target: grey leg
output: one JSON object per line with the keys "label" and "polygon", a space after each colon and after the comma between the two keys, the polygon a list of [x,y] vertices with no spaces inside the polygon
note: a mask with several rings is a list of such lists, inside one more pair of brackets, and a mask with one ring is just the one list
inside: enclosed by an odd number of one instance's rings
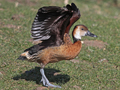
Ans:
{"label": "grey leg", "polygon": [[40,72],[42,76],[42,78],[40,82],[43,82],[43,85],[47,87],[55,87],[62,88],[59,86],[51,84],[47,78],[44,73],[44,69],[42,68],[41,67]]}

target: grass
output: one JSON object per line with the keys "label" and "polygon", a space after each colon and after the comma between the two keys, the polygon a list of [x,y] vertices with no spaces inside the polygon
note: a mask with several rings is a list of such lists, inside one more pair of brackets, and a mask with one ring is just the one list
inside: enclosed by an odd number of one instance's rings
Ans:
{"label": "grass", "polygon": [[[99,38],[83,37],[82,40],[97,40],[102,41],[107,43],[106,47],[101,49],[96,47],[87,46],[87,48],[83,43],[82,49],[80,53],[76,59],[78,62],[77,63],[69,61],[62,61],[57,63],[49,64],[45,67],[45,72],[50,81],[54,84],[58,84],[62,86],[62,90],[100,90],[119,90],[120,88],[120,60],[119,62],[120,56],[120,29],[119,31],[120,25],[119,26],[120,20],[120,13],[119,6],[120,0],[118,0],[118,7],[113,6],[113,1],[107,0],[98,2],[95,0],[70,0],[69,3],[73,2],[77,5],[80,10],[81,14],[81,18],[72,26],[70,34],[71,34],[73,27],[78,24],[83,24],[87,26],[91,32],[99,36],[97,37]],[[31,25],[38,9],[43,6],[53,5],[62,6],[64,1],[62,0],[57,1],[53,0],[29,0],[29,2],[24,0],[16,0],[19,2],[17,7],[17,3],[13,0],[0,0],[0,90],[34,90],[39,87],[43,88],[41,84],[39,82],[41,78],[41,76],[39,72],[39,68],[40,66],[36,63],[32,63],[25,61],[19,61],[15,59],[23,52],[24,48],[25,49],[33,45],[30,41],[29,43],[30,37],[30,33]],[[57,90],[54,88],[48,88],[51,90]],[[55,73],[59,75],[53,75],[54,73]],[[105,59],[104,60],[106,61],[99,61],[101,60]],[[10,19],[13,17],[15,19]],[[56,89],[59,90],[61,89]]]}

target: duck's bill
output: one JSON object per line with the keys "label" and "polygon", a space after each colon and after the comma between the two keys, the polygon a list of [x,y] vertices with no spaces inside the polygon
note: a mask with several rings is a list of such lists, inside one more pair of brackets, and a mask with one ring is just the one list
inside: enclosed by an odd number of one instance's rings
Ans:
{"label": "duck's bill", "polygon": [[87,31],[86,35],[85,33],[86,36],[96,37],[98,37],[89,31]]}

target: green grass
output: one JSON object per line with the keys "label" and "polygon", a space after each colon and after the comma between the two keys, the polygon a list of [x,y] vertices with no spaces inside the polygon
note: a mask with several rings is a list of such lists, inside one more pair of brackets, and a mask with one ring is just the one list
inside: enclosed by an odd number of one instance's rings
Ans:
{"label": "green grass", "polygon": [[[83,43],[82,48],[82,49],[80,53],[76,59],[79,60],[79,63],[74,63],[70,61],[62,61],[57,63],[49,64],[45,67],[45,72],[48,78],[53,84],[57,84],[62,86],[62,89],[57,89],[58,90],[114,90],[119,90],[120,88],[120,32],[120,12],[119,7],[120,0],[118,0],[118,7],[116,7],[112,4],[114,4],[112,0],[107,0],[98,2],[95,0],[70,0],[69,3],[73,2],[77,5],[80,10],[81,14],[81,18],[72,26],[70,34],[71,34],[73,27],[78,24],[83,24],[87,26],[91,32],[99,36],[97,37],[99,38],[83,37],[82,40],[97,40],[105,42],[108,44],[104,49],[100,49],[95,47],[86,47]],[[39,82],[41,78],[40,71],[39,73],[40,66],[36,63],[32,63],[25,61],[20,61],[15,59],[23,52],[23,50],[33,45],[30,41],[29,43],[30,37],[30,33],[31,25],[38,9],[43,6],[54,5],[60,6],[64,6],[63,2],[65,1],[61,0],[57,0],[59,1],[51,0],[28,0],[31,2],[24,1],[26,0],[16,0],[19,2],[18,7],[15,7],[15,0],[4,0],[0,0],[0,90],[33,90],[37,88],[43,86]],[[19,16],[22,15],[22,16],[14,20],[10,19],[15,15]],[[60,72],[60,75],[55,76],[52,74],[56,72]],[[106,59],[108,61],[106,62],[98,62],[102,59]],[[53,88],[52,88],[48,88],[51,90],[57,90]]]}

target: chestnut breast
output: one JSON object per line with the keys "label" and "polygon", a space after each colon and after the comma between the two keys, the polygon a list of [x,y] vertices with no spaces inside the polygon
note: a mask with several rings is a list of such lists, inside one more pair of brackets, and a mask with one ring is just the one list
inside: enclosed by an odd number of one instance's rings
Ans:
{"label": "chestnut breast", "polygon": [[39,52],[41,53],[38,54],[39,60],[36,61],[39,63],[43,63],[44,64],[56,62],[63,60],[69,60],[75,58],[78,54],[80,52],[81,48],[82,44],[81,46],[81,41],[78,41],[73,44],[74,43],[72,43],[68,45],[69,44],[60,45],[62,46],[50,47],[45,49]]}

